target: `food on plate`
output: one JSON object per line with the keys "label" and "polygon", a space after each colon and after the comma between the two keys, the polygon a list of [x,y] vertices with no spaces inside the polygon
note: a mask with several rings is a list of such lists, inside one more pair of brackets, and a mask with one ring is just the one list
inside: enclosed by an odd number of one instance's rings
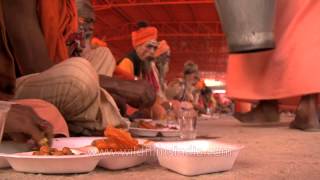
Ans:
{"label": "food on plate", "polygon": [[39,150],[40,151],[35,151],[34,150],[33,155],[48,155],[57,156],[70,155],[74,155],[74,153],[72,152],[70,148],[66,147],[65,147],[61,150],[59,150],[55,148],[51,148],[48,146],[41,146]]}
{"label": "food on plate", "polygon": [[107,127],[104,132],[104,135],[108,138],[106,139],[93,140],[92,145],[98,148],[100,152],[107,151],[128,151],[141,149],[142,147],[143,146],[139,145],[138,141],[132,137],[130,133],[125,131],[124,130],[111,127]]}
{"label": "food on plate", "polygon": [[178,130],[178,127],[174,126],[170,127],[169,128],[169,129],[174,130]]}
{"label": "food on plate", "polygon": [[162,123],[149,122],[141,120],[136,123],[136,127],[140,128],[149,129],[162,129],[166,128],[174,130],[177,130],[178,128],[174,126],[169,126],[171,127],[161,124]]}
{"label": "food on plate", "polygon": [[165,125],[159,123],[155,123],[143,121],[139,121],[138,123],[138,127],[140,128],[151,129],[155,129],[166,128],[166,126],[163,126]]}

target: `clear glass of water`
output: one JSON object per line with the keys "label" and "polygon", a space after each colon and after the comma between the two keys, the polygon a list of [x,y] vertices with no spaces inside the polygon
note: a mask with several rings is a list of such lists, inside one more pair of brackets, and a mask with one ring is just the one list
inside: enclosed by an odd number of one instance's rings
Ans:
{"label": "clear glass of water", "polygon": [[191,140],[196,138],[197,134],[196,128],[197,118],[197,113],[192,109],[181,109],[179,113],[179,117],[180,135],[180,139],[187,140]]}
{"label": "clear glass of water", "polygon": [[178,125],[177,124],[177,122],[175,116],[176,116],[174,110],[173,111],[173,106],[171,102],[169,102],[169,108],[166,109],[167,116],[166,117],[166,125],[169,127]]}

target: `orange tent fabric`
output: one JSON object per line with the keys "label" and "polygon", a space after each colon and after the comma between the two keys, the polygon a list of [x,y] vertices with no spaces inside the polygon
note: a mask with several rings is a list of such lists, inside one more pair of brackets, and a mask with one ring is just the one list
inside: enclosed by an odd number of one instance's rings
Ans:
{"label": "orange tent fabric", "polygon": [[38,14],[40,23],[46,42],[50,58],[56,63],[58,63],[68,58],[69,57],[66,42],[67,39],[70,34],[76,32],[78,29],[78,22],[76,5],[74,0],[62,0],[64,1],[56,0],[38,0]]}
{"label": "orange tent fabric", "polygon": [[[292,1],[284,0],[276,0],[275,30],[276,50],[249,54],[244,54],[230,55],[229,58],[227,73],[227,92],[228,96],[233,98],[250,100],[275,99],[287,98],[291,97],[320,92],[320,53],[319,49],[320,43],[320,25],[318,21],[320,9],[320,1],[314,1],[296,0]],[[292,102],[296,103],[298,100],[285,102],[287,103]]]}

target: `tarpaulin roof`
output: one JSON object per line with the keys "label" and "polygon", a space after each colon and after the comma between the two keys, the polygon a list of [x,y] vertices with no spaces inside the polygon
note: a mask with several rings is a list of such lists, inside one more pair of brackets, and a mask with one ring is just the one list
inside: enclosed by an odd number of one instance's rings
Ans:
{"label": "tarpaulin roof", "polygon": [[225,71],[227,55],[227,51],[225,39],[214,4],[214,0],[94,0],[94,7],[96,14],[96,19],[95,32],[98,37],[106,40],[110,48],[117,58],[120,58],[132,49],[130,37],[131,31],[135,28],[136,22],[144,20],[157,27],[159,31],[159,40],[166,39],[170,45],[172,50],[171,77],[182,71],[183,63],[187,60],[191,60],[199,64],[200,70],[205,71]]}

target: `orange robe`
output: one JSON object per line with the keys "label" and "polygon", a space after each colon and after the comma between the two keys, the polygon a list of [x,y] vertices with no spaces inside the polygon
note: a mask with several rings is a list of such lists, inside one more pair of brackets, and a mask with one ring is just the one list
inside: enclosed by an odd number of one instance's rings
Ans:
{"label": "orange robe", "polygon": [[77,32],[78,28],[78,22],[76,5],[74,0],[62,0],[64,1],[56,0],[38,0],[38,15],[40,23],[44,36],[48,50],[50,58],[52,59],[54,63],[58,63],[68,58],[69,57],[68,53],[68,49],[66,45],[66,41],[68,37],[72,33]]}
{"label": "orange robe", "polygon": [[[249,54],[245,54],[229,55],[227,74],[227,93],[229,97],[248,100],[277,99],[296,97],[312,93],[319,93],[320,91],[320,38],[319,34],[320,30],[320,23],[317,23],[320,16],[320,1],[316,0],[277,0],[276,4],[275,29],[274,29],[276,45],[276,50]],[[286,103],[298,103],[297,99],[293,100],[286,100]]]}
{"label": "orange robe", "polygon": [[91,40],[91,46],[96,48],[97,47],[107,47],[108,46],[106,42],[95,37],[94,36]]}
{"label": "orange robe", "polygon": [[127,80],[134,80],[134,66],[132,62],[127,58],[124,58],[116,67],[114,73],[114,77],[116,77],[120,79]]}

